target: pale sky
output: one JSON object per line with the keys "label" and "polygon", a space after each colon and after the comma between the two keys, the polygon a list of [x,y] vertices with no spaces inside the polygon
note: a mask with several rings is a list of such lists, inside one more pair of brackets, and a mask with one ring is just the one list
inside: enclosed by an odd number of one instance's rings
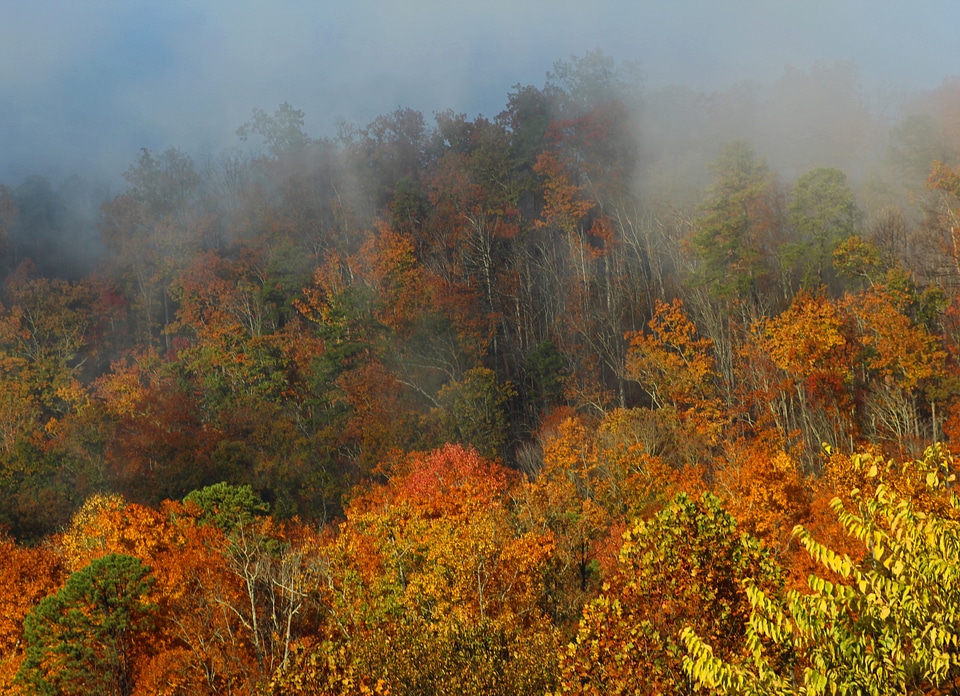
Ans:
{"label": "pale sky", "polygon": [[790,66],[807,70],[816,62],[855,61],[866,84],[891,89],[928,89],[960,71],[960,0],[593,0],[589,2],[504,0],[333,0],[250,2],[239,0],[0,0],[0,182],[15,184],[27,174],[39,173],[55,179],[76,173],[113,180],[134,161],[140,147],[162,150],[175,145],[191,155],[240,145],[234,133],[258,107],[270,112],[285,100],[306,113],[306,130],[312,135],[332,135],[339,120],[362,125],[401,106],[423,111],[428,120],[442,109],[492,117],[502,110],[511,87],[519,83],[542,86],[553,62],[599,49],[618,61],[638,61],[650,86],[678,83],[710,92],[742,80],[773,81]]}

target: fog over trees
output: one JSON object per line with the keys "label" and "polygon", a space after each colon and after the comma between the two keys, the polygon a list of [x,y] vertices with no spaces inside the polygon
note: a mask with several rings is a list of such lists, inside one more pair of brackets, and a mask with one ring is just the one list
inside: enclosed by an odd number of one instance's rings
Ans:
{"label": "fog over trees", "polygon": [[960,77],[911,93],[883,94],[865,83],[854,62],[824,62],[712,91],[653,83],[637,67],[596,51],[557,61],[542,84],[515,84],[495,114],[396,108],[365,123],[342,123],[336,135],[309,132],[307,115],[294,103],[263,104],[239,121],[230,147],[200,154],[171,144],[136,152],[116,185],[80,172],[63,180],[35,175],[0,185],[0,691],[14,693],[504,693],[795,693],[951,693],[960,677],[955,586],[960,567],[953,453],[960,447]]}

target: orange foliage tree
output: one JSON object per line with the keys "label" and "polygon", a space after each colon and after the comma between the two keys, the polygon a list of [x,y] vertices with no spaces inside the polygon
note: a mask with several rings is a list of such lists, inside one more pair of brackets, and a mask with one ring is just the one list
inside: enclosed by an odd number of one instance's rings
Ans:
{"label": "orange foliage tree", "polygon": [[319,546],[315,533],[294,523],[282,525],[262,516],[250,489],[219,485],[191,494],[183,504],[168,502],[159,510],[125,502],[120,496],[94,496],[77,512],[69,529],[60,537],[59,544],[67,568],[78,570],[109,554],[122,554],[140,559],[151,566],[155,580],[148,599],[156,605],[155,625],[148,637],[143,659],[136,665],[136,693],[220,693],[253,688],[288,660],[293,642],[317,623],[317,616],[308,592],[317,584],[312,570]]}
{"label": "orange foliage tree", "polygon": [[932,434],[927,425],[926,409],[933,407],[939,390],[935,388],[945,377],[945,353],[936,338],[921,323],[911,319],[904,310],[905,298],[899,296],[894,289],[878,288],[848,298],[847,303],[859,327],[860,341],[863,347],[862,368],[869,383],[866,404],[873,437],[879,440],[891,442],[900,454],[920,455]]}
{"label": "orange foliage tree", "polygon": [[27,693],[12,683],[23,659],[23,621],[32,608],[42,599],[60,587],[65,575],[62,562],[50,547],[25,548],[17,546],[13,540],[4,537],[0,542],[0,691],[7,693]]}
{"label": "orange foliage tree", "polygon": [[[461,447],[449,445],[426,455],[415,455],[396,463],[390,483],[355,499],[328,550],[328,569],[321,590],[329,611],[328,632],[365,676],[388,683],[391,693],[419,693],[428,684],[441,691],[457,690],[466,693],[508,693],[525,682],[544,688],[550,684],[551,631],[538,608],[543,569],[552,547],[549,534],[518,533],[511,519],[508,492],[511,478],[506,470]],[[321,679],[322,666],[313,661],[317,681]],[[309,652],[301,657],[299,664],[310,664]],[[290,678],[276,678],[279,690]]]}
{"label": "orange foliage tree", "polygon": [[626,374],[646,391],[655,407],[671,409],[687,432],[687,436],[701,443],[705,451],[717,443],[726,418],[717,392],[718,375],[712,351],[712,340],[698,336],[696,327],[686,314],[681,299],[668,304],[657,300],[654,317],[649,321],[650,333],[635,332],[626,334],[630,342],[626,360]]}
{"label": "orange foliage tree", "polygon": [[858,341],[849,313],[825,297],[800,291],[784,313],[755,325],[755,339],[760,349],[779,368],[779,379],[775,378],[766,391],[765,418],[779,429],[785,443],[799,435],[803,450],[801,454],[807,462],[816,462],[822,443],[847,444],[858,435],[855,413],[856,391],[855,376]]}

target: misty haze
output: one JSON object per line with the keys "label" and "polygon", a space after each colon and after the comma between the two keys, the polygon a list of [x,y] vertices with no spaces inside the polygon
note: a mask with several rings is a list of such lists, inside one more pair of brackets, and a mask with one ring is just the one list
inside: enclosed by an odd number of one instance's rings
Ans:
{"label": "misty haze", "polygon": [[6,8],[0,42],[0,694],[791,694],[808,693],[953,694],[960,681],[960,517],[953,449],[960,451],[960,67],[955,43],[960,11],[953,3],[826,3],[788,9],[752,1],[491,3],[461,9],[431,0],[403,8],[365,0],[340,8],[258,8],[212,3],[24,3]]}

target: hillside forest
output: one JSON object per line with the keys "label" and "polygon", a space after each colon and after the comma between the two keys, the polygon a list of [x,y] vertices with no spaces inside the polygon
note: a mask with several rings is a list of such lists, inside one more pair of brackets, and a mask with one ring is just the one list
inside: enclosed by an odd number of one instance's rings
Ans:
{"label": "hillside forest", "polygon": [[960,81],[886,100],[870,95],[849,63],[789,70],[772,86],[744,83],[709,95],[678,86],[648,87],[639,72],[598,52],[558,62],[542,87],[516,85],[495,117],[396,109],[366,125],[343,124],[336,137],[314,137],[304,131],[304,114],[286,102],[239,125],[236,149],[194,157],[174,148],[136,154],[114,195],[77,176],[56,185],[37,175],[0,191],[0,693],[51,694],[948,694],[960,689],[960,514],[954,457],[960,450]]}

